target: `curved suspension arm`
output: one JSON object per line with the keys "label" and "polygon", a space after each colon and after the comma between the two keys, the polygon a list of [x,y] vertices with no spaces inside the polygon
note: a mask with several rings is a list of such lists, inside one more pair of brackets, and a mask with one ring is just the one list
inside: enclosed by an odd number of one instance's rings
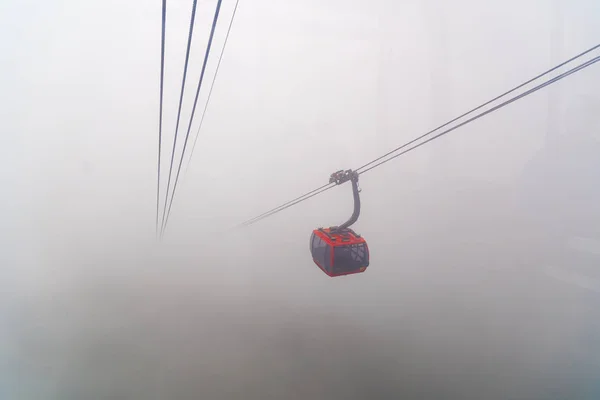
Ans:
{"label": "curved suspension arm", "polygon": [[360,207],[361,207],[358,183],[359,174],[354,171],[348,171],[349,179],[351,181],[353,194],[354,204],[354,208],[353,213],[349,219],[341,225],[335,228],[335,230],[342,230],[348,228],[358,220],[360,213]]}

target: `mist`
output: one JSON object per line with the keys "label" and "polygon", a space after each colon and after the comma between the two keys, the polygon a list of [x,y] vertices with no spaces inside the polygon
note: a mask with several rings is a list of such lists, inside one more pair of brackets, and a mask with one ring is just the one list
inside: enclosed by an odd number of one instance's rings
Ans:
{"label": "mist", "polygon": [[[330,173],[363,164],[594,45],[600,36],[599,5],[592,0],[475,2],[411,1],[241,1],[193,157],[188,149],[164,240],[157,240],[155,231],[161,2],[73,1],[57,2],[7,1],[0,5],[2,39],[0,181],[3,185],[0,266],[0,399],[364,399],[597,399],[600,395],[600,270],[600,76],[597,64],[361,176],[362,215],[353,228],[368,240],[372,260],[366,273],[330,279],[311,261],[309,239],[312,229],[342,223],[353,211],[350,185],[340,186],[243,229],[234,226],[326,183]],[[168,0],[160,208],[164,202],[192,1]],[[175,162],[179,161],[216,2],[200,0],[198,6]],[[224,0],[190,141],[194,138],[235,2]]]}

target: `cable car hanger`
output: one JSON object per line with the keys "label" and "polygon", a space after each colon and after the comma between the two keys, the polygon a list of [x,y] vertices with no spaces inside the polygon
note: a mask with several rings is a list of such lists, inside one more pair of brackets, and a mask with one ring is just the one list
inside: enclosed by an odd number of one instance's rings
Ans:
{"label": "cable car hanger", "polygon": [[342,231],[347,228],[348,228],[357,221],[360,214],[360,209],[361,205],[360,200],[360,194],[361,190],[358,185],[359,174],[351,169],[345,170],[347,171],[341,170],[336,172],[330,175],[329,183],[335,183],[336,185],[340,185],[350,180],[352,184],[353,197],[354,203],[353,213],[348,220],[338,227],[331,227],[332,230],[338,231]]}
{"label": "cable car hanger", "polygon": [[358,185],[359,175],[357,171],[349,170],[340,170],[330,175],[329,183],[337,186],[349,181],[352,185],[353,201],[353,212],[349,219],[341,225],[315,229],[311,235],[310,244],[311,254],[316,265],[324,272],[331,277],[346,275],[364,272],[369,265],[369,249],[365,239],[350,228],[359,218],[361,205],[360,198],[360,189]]}

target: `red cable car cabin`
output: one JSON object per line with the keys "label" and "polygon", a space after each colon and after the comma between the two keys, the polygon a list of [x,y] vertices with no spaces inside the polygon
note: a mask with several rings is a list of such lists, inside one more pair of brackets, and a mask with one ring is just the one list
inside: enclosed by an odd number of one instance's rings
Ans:
{"label": "red cable car cabin", "polygon": [[346,229],[341,232],[331,232],[331,228],[313,230],[311,237],[311,248],[313,260],[320,269],[331,277],[364,272],[369,264],[369,253],[368,246],[364,238],[357,234],[352,229]]}
{"label": "red cable car cabin", "polygon": [[350,219],[339,227],[321,228],[314,230],[311,236],[310,247],[313,260],[321,270],[331,277],[346,275],[364,272],[369,265],[369,250],[365,239],[348,227],[357,221],[360,211],[360,201],[358,185],[358,173],[348,170],[346,171],[339,171],[331,175],[330,183],[340,184],[350,180],[352,184],[354,201],[354,211]]}

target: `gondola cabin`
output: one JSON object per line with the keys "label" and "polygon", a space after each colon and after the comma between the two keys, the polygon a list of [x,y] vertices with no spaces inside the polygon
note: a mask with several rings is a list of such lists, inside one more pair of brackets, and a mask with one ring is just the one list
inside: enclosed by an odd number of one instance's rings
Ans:
{"label": "gondola cabin", "polygon": [[369,250],[365,239],[349,228],[341,229],[321,228],[313,231],[310,242],[310,247],[313,259],[317,266],[330,277],[359,273],[364,272],[369,265]]}

